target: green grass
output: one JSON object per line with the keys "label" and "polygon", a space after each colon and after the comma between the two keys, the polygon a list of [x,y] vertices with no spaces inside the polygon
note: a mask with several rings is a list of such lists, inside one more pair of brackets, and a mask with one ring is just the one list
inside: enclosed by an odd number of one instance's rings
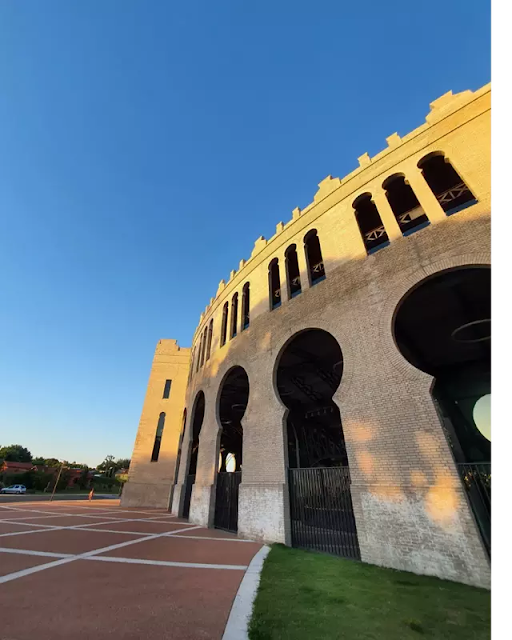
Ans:
{"label": "green grass", "polygon": [[434,578],[387,569],[317,553],[288,548],[282,545],[274,545],[264,564],[249,631],[249,640],[329,640],[333,639],[354,640],[481,640],[490,638],[490,595],[488,591]]}

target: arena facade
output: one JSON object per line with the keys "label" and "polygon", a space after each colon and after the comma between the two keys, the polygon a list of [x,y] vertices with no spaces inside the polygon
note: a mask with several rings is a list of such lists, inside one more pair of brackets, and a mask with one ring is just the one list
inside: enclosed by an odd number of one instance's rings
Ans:
{"label": "arena facade", "polygon": [[195,523],[235,531],[242,537],[315,549],[370,563],[487,587],[490,583],[490,133],[491,89],[489,84],[474,92],[448,93],[431,103],[425,123],[404,137],[394,133],[377,156],[361,155],[358,168],[343,179],[328,177],[321,182],[310,206],[293,209],[291,221],[278,223],[273,238],[257,238],[251,256],[230,273],[202,313],[190,348],[180,348],[174,340],[161,340],[157,346],[122,503],[126,506],[165,507]]}

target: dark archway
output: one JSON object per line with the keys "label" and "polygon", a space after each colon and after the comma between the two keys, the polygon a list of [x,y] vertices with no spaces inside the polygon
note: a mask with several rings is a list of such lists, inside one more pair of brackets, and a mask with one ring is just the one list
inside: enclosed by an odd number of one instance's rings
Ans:
{"label": "dark archway", "polygon": [[245,371],[241,366],[236,366],[228,372],[221,384],[218,405],[218,413],[221,429],[218,470],[216,488],[216,498],[214,522],[214,527],[236,532],[238,527],[238,488],[241,481],[241,475],[243,460],[243,434],[242,419],[245,413],[249,396],[249,380]]}
{"label": "dark archway", "polygon": [[401,231],[404,237],[429,225],[430,221],[423,210],[413,190],[402,174],[396,174],[387,178],[383,184],[389,204],[394,214]]}
{"label": "dark archway", "polygon": [[353,203],[353,207],[358,227],[368,255],[372,254],[376,251],[389,245],[389,238],[380,216],[378,209],[373,201],[371,193],[364,193],[357,198]]}
{"label": "dark archway", "polygon": [[418,165],[426,181],[443,209],[447,215],[452,215],[478,202],[475,197],[465,182],[447,158],[440,152],[434,152],[419,160]]}
{"label": "dark archway", "polygon": [[300,547],[313,548],[347,557],[360,558],[350,490],[350,473],[339,409],[332,398],[341,381],[343,366],[343,357],[339,344],[331,334],[321,329],[308,329],[297,334],[287,343],[277,362],[276,379],[278,393],[287,408],[286,420],[288,455],[292,544]]}
{"label": "dark archway", "polygon": [[195,477],[196,473],[199,447],[199,439],[205,411],[205,397],[203,391],[199,391],[196,396],[194,403],[192,415],[192,423],[191,436],[188,465],[185,481],[185,490],[183,507],[182,512],[183,517],[188,518],[189,514],[191,497],[193,484],[195,483]]}
{"label": "dark archway", "polygon": [[490,552],[490,485],[491,463],[490,421],[491,367],[491,272],[489,267],[469,266],[439,273],[425,280],[406,294],[398,306],[394,320],[394,337],[399,350],[412,365],[434,377],[432,396],[458,469],[466,489],[486,547]]}

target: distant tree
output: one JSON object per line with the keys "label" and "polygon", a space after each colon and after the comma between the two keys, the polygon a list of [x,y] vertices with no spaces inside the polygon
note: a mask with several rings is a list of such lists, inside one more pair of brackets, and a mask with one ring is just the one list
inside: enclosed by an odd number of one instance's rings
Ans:
{"label": "distant tree", "polygon": [[86,466],[84,466],[78,482],[78,484],[81,489],[85,489],[88,488],[89,484],[89,478],[88,476],[89,472],[89,468]]}
{"label": "distant tree", "polygon": [[61,463],[58,459],[54,458],[47,458],[49,459],[45,459],[44,462],[45,466],[50,467],[60,467]]}
{"label": "distant tree", "polygon": [[129,459],[121,459],[121,458],[116,460],[115,464],[116,470],[123,469],[128,469],[130,465],[131,460]]}
{"label": "distant tree", "polygon": [[0,448],[0,458],[6,461],[15,462],[32,462],[32,455],[30,451],[26,448],[21,445],[17,444],[14,444]]}
{"label": "distant tree", "polygon": [[115,460],[114,456],[110,455],[107,455],[104,460],[103,462],[102,462],[96,467],[98,471],[108,471],[111,467],[115,467]]}
{"label": "distant tree", "polygon": [[35,465],[41,465],[41,466],[45,464],[45,459],[42,457],[37,457],[32,459],[32,463]]}

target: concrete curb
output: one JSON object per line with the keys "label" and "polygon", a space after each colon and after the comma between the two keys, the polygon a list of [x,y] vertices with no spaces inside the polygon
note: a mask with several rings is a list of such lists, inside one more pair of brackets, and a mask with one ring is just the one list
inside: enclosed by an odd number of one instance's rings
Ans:
{"label": "concrete curb", "polygon": [[251,618],[253,605],[256,595],[260,580],[260,574],[265,560],[270,550],[269,546],[263,546],[256,554],[249,565],[241,582],[233,603],[226,627],[223,635],[222,640],[248,640],[248,626]]}

